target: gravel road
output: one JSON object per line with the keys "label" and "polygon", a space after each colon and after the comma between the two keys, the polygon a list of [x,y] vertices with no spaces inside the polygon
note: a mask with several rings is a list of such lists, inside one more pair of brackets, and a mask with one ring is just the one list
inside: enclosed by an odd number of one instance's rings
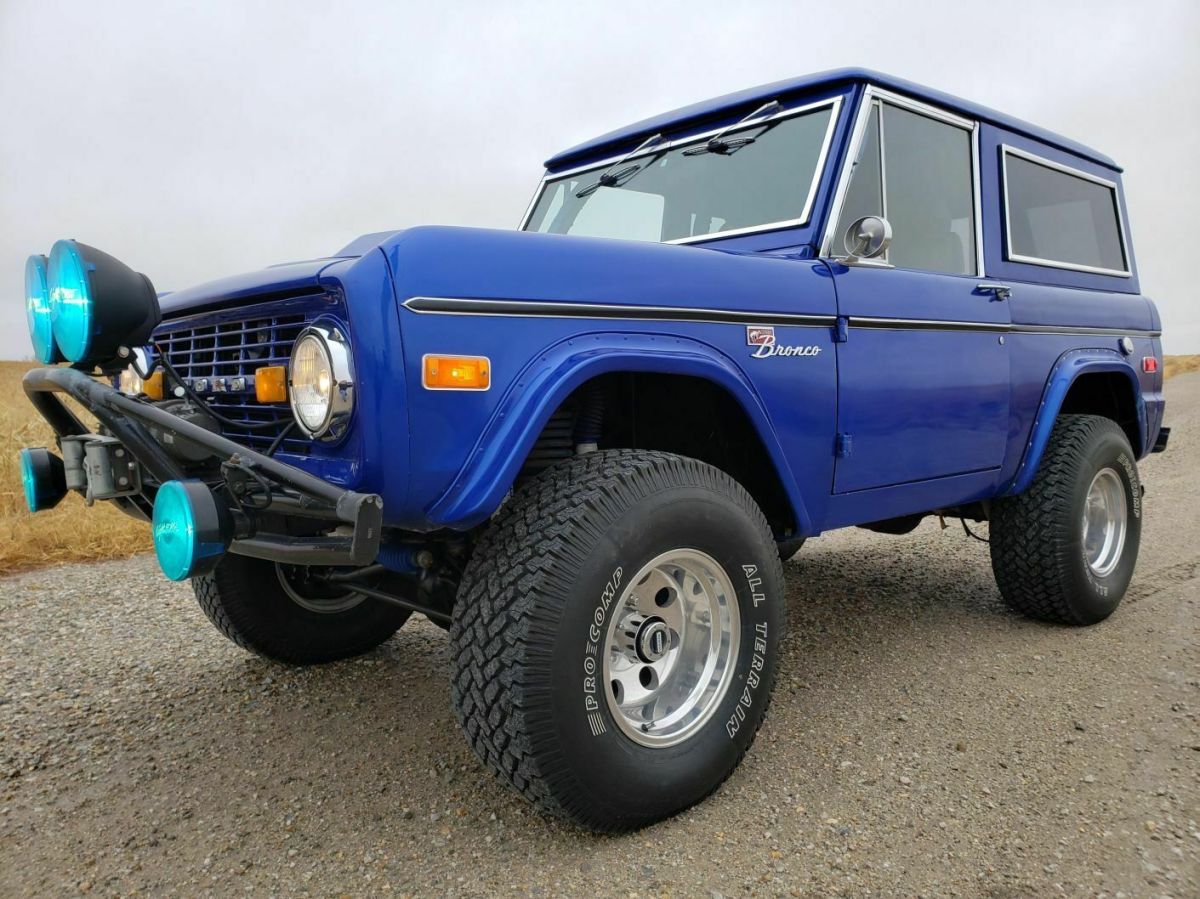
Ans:
{"label": "gravel road", "polygon": [[1005,611],[992,581],[985,546],[931,521],[904,538],[843,531],[814,540],[786,567],[790,621],[773,708],[755,746],[731,780],[710,800],[673,820],[623,837],[596,837],[538,815],[483,770],[456,729],[448,703],[446,637],[422,618],[365,659],[299,671],[253,659],[225,641],[205,620],[187,587],[164,582],[152,559],[59,567],[0,580],[0,892],[6,895],[123,894],[661,895],[1200,896],[1200,667],[1198,660],[1200,375],[1186,375],[1167,385],[1173,448],[1144,462],[1146,525],[1138,570],[1126,602],[1110,621],[1086,630],[1030,623]]}

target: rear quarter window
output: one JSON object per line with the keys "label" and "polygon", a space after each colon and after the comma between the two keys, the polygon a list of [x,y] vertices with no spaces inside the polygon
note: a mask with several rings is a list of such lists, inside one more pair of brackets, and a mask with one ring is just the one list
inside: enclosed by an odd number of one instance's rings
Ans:
{"label": "rear quarter window", "polygon": [[1129,274],[1116,183],[1006,146],[1002,149],[1007,243],[1006,256],[1008,260],[1080,271],[1124,276]]}

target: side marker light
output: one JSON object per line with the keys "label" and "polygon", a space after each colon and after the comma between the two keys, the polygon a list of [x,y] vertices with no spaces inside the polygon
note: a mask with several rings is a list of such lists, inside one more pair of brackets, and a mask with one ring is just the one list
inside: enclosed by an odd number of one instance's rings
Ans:
{"label": "side marker light", "polygon": [[491,366],[488,357],[436,355],[431,354],[423,356],[423,385],[428,390],[488,390],[490,386]]}

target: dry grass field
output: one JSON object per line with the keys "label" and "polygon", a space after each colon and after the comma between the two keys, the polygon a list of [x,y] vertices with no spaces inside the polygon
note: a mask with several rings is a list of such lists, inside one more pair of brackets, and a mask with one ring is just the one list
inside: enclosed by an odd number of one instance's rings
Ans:
{"label": "dry grass field", "polygon": [[[129,518],[103,502],[89,510],[78,495],[70,494],[55,510],[34,516],[27,511],[21,486],[17,462],[17,449],[26,446],[53,446],[53,434],[28,403],[20,386],[20,379],[31,363],[23,362],[0,362],[0,574],[61,562],[117,558],[148,550],[150,545],[147,525]],[[1200,355],[1166,357],[1165,371],[1168,378],[1181,373],[1200,370]]]}
{"label": "dry grass field", "polygon": [[1170,378],[1176,375],[1196,371],[1200,371],[1200,355],[1184,355],[1182,356],[1166,356],[1164,370],[1165,378]]}
{"label": "dry grass field", "polygon": [[0,574],[60,562],[117,558],[148,550],[150,546],[148,526],[125,515],[104,502],[88,510],[82,498],[70,493],[53,511],[32,515],[27,510],[18,468],[17,450],[27,446],[53,446],[53,433],[28,402],[21,387],[21,377],[32,365],[25,362],[0,362]]}

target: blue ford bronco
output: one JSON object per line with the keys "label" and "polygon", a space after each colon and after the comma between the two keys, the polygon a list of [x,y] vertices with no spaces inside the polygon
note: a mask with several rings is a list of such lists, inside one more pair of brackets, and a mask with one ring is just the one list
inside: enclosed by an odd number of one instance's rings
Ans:
{"label": "blue ford bronco", "polygon": [[[1159,314],[1139,288],[1118,164],[1091,149],[992,110],[873,71],[841,70],[746,90],[624,127],[554,155],[517,231],[424,227],[360,237],[335,254],[158,295],[147,278],[88,245],[67,239],[27,263],[27,312],[39,367],[24,377],[27,395],[57,433],[57,449],[24,449],[21,464],[30,509],[51,508],[70,490],[150,521],[158,560],[167,578],[188,580],[210,621],[239,647],[288,664],[317,664],[370,651],[418,612],[450,631],[452,706],[475,753],[537,806],[598,830],[630,830],[691,806],[718,787],[748,750],[768,705],[786,619],[782,561],[819,533],[848,526],[901,535],[932,514],[987,528],[998,591],[1016,611],[1059,624],[1092,625],[1114,612],[1133,576],[1144,511],[1136,460],[1165,447]],[[99,422],[89,428],[60,399],[74,398]]]}

